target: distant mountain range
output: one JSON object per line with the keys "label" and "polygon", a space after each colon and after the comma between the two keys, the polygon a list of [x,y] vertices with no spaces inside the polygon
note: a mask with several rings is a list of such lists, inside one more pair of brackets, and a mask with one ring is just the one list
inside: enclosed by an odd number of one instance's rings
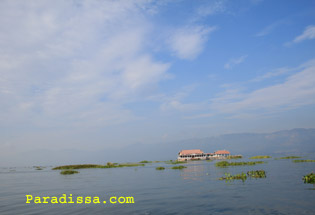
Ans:
{"label": "distant mountain range", "polygon": [[[157,144],[134,144],[121,148],[114,148],[95,151],[84,151],[75,149],[63,150],[39,150],[26,152],[17,156],[21,159],[15,159],[14,162],[8,162],[7,158],[2,157],[0,160],[2,164],[11,163],[18,166],[21,163],[27,165],[48,165],[67,164],[90,163],[105,163],[109,161],[114,162],[135,162],[143,160],[165,160],[176,159],[178,151],[185,149],[200,149],[206,152],[213,152],[217,150],[224,149],[228,150],[233,154],[241,154],[246,156],[255,155],[272,155],[281,154],[286,155],[315,154],[315,129],[310,129],[298,128],[296,129],[279,131],[271,133],[249,133],[227,134],[214,137],[189,139],[173,142],[168,142]],[[24,157],[28,157],[27,161],[25,161]]]}
{"label": "distant mountain range", "polygon": [[315,129],[311,128],[311,129],[298,128],[296,129],[279,131],[271,133],[249,133],[227,134],[214,137],[189,139],[175,142],[156,144],[137,144],[131,145],[120,152],[125,151],[126,157],[130,158],[135,157],[143,158],[151,160],[166,159],[176,159],[177,153],[183,149],[200,149],[206,152],[213,152],[220,149],[224,149],[228,150],[233,154],[251,155],[264,154],[296,154],[315,153]]}

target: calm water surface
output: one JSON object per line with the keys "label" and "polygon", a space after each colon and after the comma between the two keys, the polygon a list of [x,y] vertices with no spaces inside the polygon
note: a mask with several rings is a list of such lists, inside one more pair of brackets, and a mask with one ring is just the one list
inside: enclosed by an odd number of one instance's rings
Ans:
{"label": "calm water surface", "polygon": [[[315,163],[294,163],[290,160],[283,160],[265,159],[267,163],[254,166],[243,166],[223,168],[214,167],[215,162],[197,161],[186,164],[187,168],[182,170],[167,169],[172,166],[164,163],[147,164],[143,167],[131,167],[107,169],[81,169],[79,174],[65,176],[59,174],[59,172],[48,167],[40,171],[30,167],[16,168],[0,168],[0,215],[35,214],[123,214],[247,214],[315,214],[315,187],[311,184],[304,184],[302,180],[303,176],[315,170]],[[98,196],[101,201],[106,200],[108,204],[26,204],[26,193],[35,196],[59,196],[63,194],[72,195],[74,200],[79,196]],[[227,172],[234,174],[261,169],[267,171],[267,179],[248,179],[244,182],[240,181],[228,182],[217,180]],[[133,196],[136,204],[110,204],[108,199],[112,196]],[[168,167],[161,172],[154,169],[158,166]]]}

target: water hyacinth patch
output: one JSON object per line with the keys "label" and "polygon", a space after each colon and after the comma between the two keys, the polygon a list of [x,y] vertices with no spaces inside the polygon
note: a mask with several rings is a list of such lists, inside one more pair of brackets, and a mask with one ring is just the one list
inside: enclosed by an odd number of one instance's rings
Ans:
{"label": "water hyacinth patch", "polygon": [[33,167],[37,170],[43,170],[44,167],[39,166],[35,166]]}
{"label": "water hyacinth patch", "polygon": [[71,169],[77,169],[92,168],[105,168],[105,166],[104,165],[90,164],[80,164],[78,165],[67,165],[54,167],[53,170]]}
{"label": "water hyacinth patch", "polygon": [[165,161],[166,164],[177,164],[188,163],[186,161],[182,161],[174,160],[176,161],[172,160],[168,160],[170,161]]}
{"label": "water hyacinth patch", "polygon": [[223,161],[219,161],[221,162],[217,162],[216,165],[218,167],[236,166],[251,165],[261,164],[265,162],[261,161],[247,162],[233,162]]}
{"label": "water hyacinth patch", "polygon": [[65,175],[76,174],[80,172],[73,170],[64,170],[60,172],[60,174]]}
{"label": "water hyacinth patch", "polygon": [[287,157],[282,157],[276,159],[291,159],[302,158],[299,156],[285,156]]}
{"label": "water hyacinth patch", "polygon": [[308,183],[315,184],[315,174],[313,173],[311,173],[303,177],[304,183]]}
{"label": "water hyacinth patch", "polygon": [[156,170],[165,170],[165,167],[156,167]]}
{"label": "water hyacinth patch", "polygon": [[266,178],[266,172],[263,170],[257,170],[253,171],[248,171],[247,174],[249,177],[254,178]]}
{"label": "water hyacinth patch", "polygon": [[219,161],[221,162],[217,162],[215,165],[218,167],[225,167],[229,166],[230,163],[227,161]]}
{"label": "water hyacinth patch", "polygon": [[271,156],[265,155],[261,155],[259,156],[255,156],[249,158],[251,159],[262,159],[271,158]]}
{"label": "water hyacinth patch", "polygon": [[315,162],[315,160],[293,160],[294,163],[298,163],[307,162]]}
{"label": "water hyacinth patch", "polygon": [[242,172],[241,174],[232,175],[229,173],[225,173],[225,177],[222,177],[218,179],[220,180],[224,180],[228,181],[237,180],[242,180],[243,182],[247,179],[247,175],[246,174]]}
{"label": "water hyacinth patch", "polygon": [[179,166],[175,166],[170,169],[183,169],[188,167],[180,165]]}
{"label": "water hyacinth patch", "polygon": [[226,157],[228,158],[226,159],[240,159],[244,157],[241,155],[231,155]]}
{"label": "water hyacinth patch", "polygon": [[152,163],[152,161],[142,160],[144,161],[140,161],[139,163]]}
{"label": "water hyacinth patch", "polygon": [[143,166],[146,164],[132,163],[120,163],[122,164],[108,162],[106,165],[90,164],[86,164],[72,165],[58,166],[52,169],[54,170],[71,169],[78,169],[95,168],[111,168],[128,167]]}

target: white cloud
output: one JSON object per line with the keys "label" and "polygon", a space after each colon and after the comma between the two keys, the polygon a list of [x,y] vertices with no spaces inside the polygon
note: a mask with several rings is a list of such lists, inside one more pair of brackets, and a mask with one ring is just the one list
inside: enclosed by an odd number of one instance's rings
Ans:
{"label": "white cloud", "polygon": [[216,29],[215,27],[193,26],[189,26],[189,27],[180,28],[174,32],[169,41],[170,46],[172,50],[177,57],[181,59],[191,60],[195,58],[201,53],[204,48],[204,45],[208,38],[209,34],[210,33]]}
{"label": "white cloud", "polygon": [[216,13],[224,12],[226,9],[226,1],[224,0],[216,0],[218,1],[206,2],[208,3],[197,8],[196,13],[196,19],[205,17],[211,15],[218,14]]}
{"label": "white cloud", "polygon": [[315,26],[311,25],[309,26],[307,26],[303,33],[295,38],[293,41],[293,42],[298,43],[308,39],[315,39]]}
{"label": "white cloud", "polygon": [[208,118],[212,117],[216,115],[215,113],[203,113],[205,114],[200,114],[189,116],[184,117],[184,119],[195,119],[204,118]]}
{"label": "white cloud", "polygon": [[313,60],[300,66],[300,71],[290,76],[282,83],[258,89],[248,93],[242,93],[238,90],[226,93],[212,100],[212,108],[222,113],[226,113],[234,115],[253,113],[256,114],[266,112],[276,112],[299,107],[310,104],[315,104],[315,65]]}
{"label": "white cloud", "polygon": [[293,71],[293,69],[284,68],[280,68],[278,69],[277,69],[271,72],[269,72],[261,76],[257,77],[250,81],[254,82],[257,82],[274,77],[280,76],[286,74],[291,71]]}
{"label": "white cloud", "polygon": [[146,41],[150,36],[151,25],[144,18],[146,11],[140,8],[150,9],[150,2],[138,0],[140,1],[99,1],[95,2],[83,1],[30,1],[26,2],[6,1],[1,1],[0,10],[1,15],[0,24],[0,112],[0,121],[9,125],[34,123],[39,126],[105,125],[123,122],[135,118],[131,112],[124,108],[123,104],[136,99],[146,93],[149,89],[154,87],[167,76],[167,71],[170,65],[167,63],[156,61],[146,47]]}
{"label": "white cloud", "polygon": [[255,35],[258,37],[260,37],[265,36],[269,34],[277,28],[282,25],[287,23],[288,22],[285,19],[279,20],[267,26]]}
{"label": "white cloud", "polygon": [[247,57],[247,55],[244,55],[238,58],[235,58],[228,61],[224,66],[225,69],[230,69],[236,65],[242,63]]}
{"label": "white cloud", "polygon": [[189,97],[198,85],[189,85],[180,89],[179,91],[172,95],[161,95],[161,96],[157,98],[152,98],[162,103],[159,108],[163,111],[167,111],[175,113],[172,111],[181,112],[187,112],[199,110],[203,108],[204,108],[204,104],[202,103],[184,102],[185,98]]}

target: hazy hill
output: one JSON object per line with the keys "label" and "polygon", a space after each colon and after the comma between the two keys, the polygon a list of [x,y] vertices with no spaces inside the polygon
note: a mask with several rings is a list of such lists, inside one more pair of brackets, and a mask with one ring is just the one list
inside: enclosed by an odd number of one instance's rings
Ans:
{"label": "hazy hill", "polygon": [[277,153],[286,154],[315,153],[315,129],[293,129],[291,130],[287,130],[270,133],[262,133],[264,134],[254,133],[228,134],[215,137],[190,139],[174,142],[151,145],[147,144],[134,144],[127,148],[128,153],[127,157],[131,158],[134,156],[128,156],[131,154],[140,158],[144,157],[148,159],[176,159],[176,153],[182,149],[201,149],[206,152],[213,152],[219,149],[225,149],[229,150],[234,154],[252,155],[261,154],[273,154]]}
{"label": "hazy hill", "polygon": [[10,165],[49,165],[77,163],[105,163],[109,161],[116,162],[133,162],[143,160],[163,160],[176,159],[179,151],[183,149],[200,149],[206,152],[214,152],[215,150],[224,149],[230,150],[232,154],[253,155],[266,154],[270,155],[275,154],[296,154],[315,153],[315,129],[293,129],[291,130],[286,130],[270,133],[250,133],[228,134],[214,137],[202,138],[188,139],[175,142],[168,142],[157,144],[133,144],[123,148],[113,148],[96,151],[81,151],[76,149],[60,150],[34,150],[17,155],[16,158],[10,157],[4,157],[0,158],[1,164]]}

